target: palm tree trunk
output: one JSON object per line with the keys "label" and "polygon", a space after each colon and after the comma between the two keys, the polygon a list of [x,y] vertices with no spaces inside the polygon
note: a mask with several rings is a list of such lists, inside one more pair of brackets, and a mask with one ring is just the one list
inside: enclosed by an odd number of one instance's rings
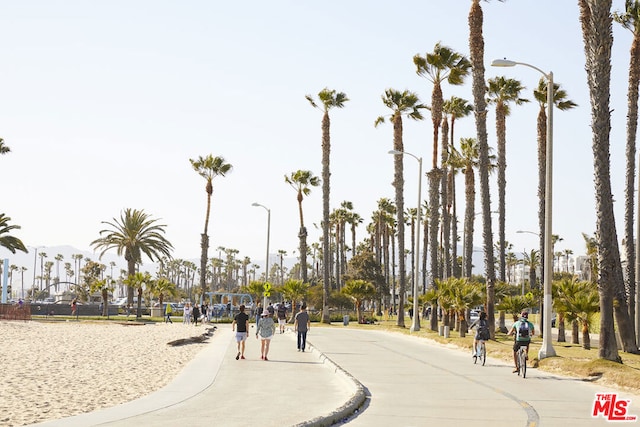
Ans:
{"label": "palm tree trunk", "polygon": [[322,181],[323,203],[323,222],[322,226],[323,230],[323,302],[322,323],[330,324],[330,316],[328,303],[329,299],[331,268],[330,261],[330,238],[329,234],[330,220],[330,124],[329,111],[325,111],[322,122]]}
{"label": "palm tree trunk", "polygon": [[[439,218],[439,189],[442,172],[439,168],[435,168],[427,173],[429,184],[429,222],[430,226],[429,235],[429,247],[430,265],[431,279],[429,288],[438,289],[435,280],[438,278],[438,240]],[[434,331],[438,331],[438,320],[437,316],[430,316],[430,328]],[[435,307],[432,307],[432,313],[435,313]]]}
{"label": "palm tree trunk", "polygon": [[[398,266],[399,286],[399,306],[397,322],[397,326],[404,327],[404,307],[406,288],[405,250],[404,243],[405,238],[404,231],[404,204],[403,189],[404,185],[403,170],[403,156],[396,155],[394,158],[394,181],[397,221],[398,254],[399,254]],[[394,127],[394,149],[398,151],[404,151],[403,144],[403,135],[402,116],[399,114],[394,117],[393,123]]]}
{"label": "palm tree trunk", "polygon": [[594,178],[596,206],[596,238],[599,249],[598,264],[598,290],[600,298],[600,325],[599,358],[620,362],[615,336],[613,316],[615,281],[618,276],[615,269],[621,269],[619,256],[611,189],[609,154],[610,111],[609,104],[611,69],[611,50],[612,40],[610,11],[611,7],[611,0],[579,0],[580,18],[585,46],[587,78],[589,85],[592,113],[592,124],[593,134],[592,148],[594,159]]}
{"label": "palm tree trunk", "polygon": [[557,343],[558,342],[566,342],[565,330],[564,313],[565,312],[559,312],[556,320],[556,324],[558,331]]}
{"label": "palm tree trunk", "polygon": [[491,222],[491,212],[489,182],[489,164],[488,141],[486,125],[486,86],[484,74],[483,12],[479,0],[473,0],[469,16],[469,22],[470,32],[469,36],[470,56],[470,61],[472,65],[472,89],[475,108],[474,113],[477,139],[479,148],[479,167],[481,202],[483,221],[483,235],[487,301],[487,322],[493,326],[489,328],[491,339],[495,338],[495,291],[494,287],[495,281],[495,272],[493,246],[493,238]]}

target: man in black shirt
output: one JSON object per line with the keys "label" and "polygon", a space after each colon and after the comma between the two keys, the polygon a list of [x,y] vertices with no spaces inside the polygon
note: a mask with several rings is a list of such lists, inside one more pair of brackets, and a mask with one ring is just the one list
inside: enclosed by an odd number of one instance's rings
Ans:
{"label": "man in black shirt", "polygon": [[236,360],[240,359],[245,359],[244,355],[245,347],[245,342],[248,334],[249,322],[249,316],[245,312],[245,305],[240,305],[239,309],[240,311],[234,318],[232,325],[232,331],[235,331],[237,326],[236,338],[238,349]]}

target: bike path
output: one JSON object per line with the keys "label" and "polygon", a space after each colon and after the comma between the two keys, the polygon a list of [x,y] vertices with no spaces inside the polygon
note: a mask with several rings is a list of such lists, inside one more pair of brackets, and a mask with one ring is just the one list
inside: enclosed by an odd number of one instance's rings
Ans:
{"label": "bike path", "polygon": [[[611,422],[591,416],[596,393],[616,392],[606,387],[595,385],[576,379],[554,375],[529,367],[526,380],[513,373],[511,364],[488,356],[486,366],[474,365],[471,353],[452,346],[446,346],[424,338],[413,337],[398,333],[373,331],[337,326],[314,328],[308,339],[313,346],[360,381],[369,395],[364,408],[345,423],[351,426],[417,426],[436,425],[440,427],[466,425],[511,427],[516,426],[610,426]],[[627,414],[640,416],[640,396],[617,392],[618,398],[631,399]]]}

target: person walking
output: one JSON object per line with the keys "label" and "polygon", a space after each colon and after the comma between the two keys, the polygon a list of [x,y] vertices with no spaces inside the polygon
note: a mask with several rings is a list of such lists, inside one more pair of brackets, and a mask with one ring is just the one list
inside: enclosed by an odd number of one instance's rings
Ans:
{"label": "person walking", "polygon": [[185,324],[189,325],[191,321],[191,308],[190,303],[187,302],[184,306],[183,317],[183,324]]}
{"label": "person walking", "polygon": [[245,349],[245,342],[247,337],[249,325],[249,316],[245,312],[245,306],[243,303],[239,308],[240,312],[234,317],[232,324],[232,331],[236,331],[236,325],[237,327],[236,338],[238,351],[236,356],[236,360],[240,359],[245,359],[244,353]]}
{"label": "person walking", "polygon": [[170,303],[166,303],[165,314],[166,318],[165,319],[165,323],[172,323],[171,316],[173,310],[171,305]]}
{"label": "person walking", "polygon": [[254,312],[255,317],[255,321],[256,325],[257,325],[261,317],[261,315],[263,311],[262,305],[259,301],[258,304],[255,310],[255,314]]}
{"label": "person walking", "polygon": [[77,298],[74,298],[71,303],[70,305],[71,307],[71,315],[74,316],[76,315],[77,311]]}
{"label": "person walking", "polygon": [[256,329],[256,338],[257,340],[259,335],[261,339],[261,359],[267,361],[268,361],[268,354],[271,340],[275,332],[275,324],[273,318],[269,314],[268,310],[264,310],[262,313]]}
{"label": "person walking", "polygon": [[285,332],[286,318],[287,308],[286,310],[286,305],[283,301],[278,305],[277,312],[277,316],[278,320],[279,328],[281,334]]}
{"label": "person walking", "polygon": [[305,352],[306,343],[306,339],[307,333],[310,328],[310,320],[308,312],[306,310],[306,305],[307,304],[303,303],[299,312],[295,315],[294,329],[297,333],[297,345],[298,351]]}
{"label": "person walking", "polygon": [[271,302],[270,302],[267,308],[268,311],[270,316],[273,318],[274,317],[275,309],[272,304]]}
{"label": "person walking", "polygon": [[197,304],[194,304],[192,311],[194,323],[196,327],[198,325],[198,321],[200,317],[200,310]]}

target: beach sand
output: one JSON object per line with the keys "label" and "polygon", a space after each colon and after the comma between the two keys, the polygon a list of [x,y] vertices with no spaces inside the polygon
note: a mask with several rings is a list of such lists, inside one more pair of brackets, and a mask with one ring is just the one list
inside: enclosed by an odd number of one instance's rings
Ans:
{"label": "beach sand", "polygon": [[203,334],[210,325],[184,325],[180,322],[149,324],[130,322],[121,323],[64,321],[47,322],[33,321],[0,321],[0,367],[2,374],[0,384],[0,426],[19,426],[61,418],[112,406],[133,400],[160,389],[171,381],[180,371],[207,344],[189,344],[175,347],[166,344],[177,339],[194,337]]}

